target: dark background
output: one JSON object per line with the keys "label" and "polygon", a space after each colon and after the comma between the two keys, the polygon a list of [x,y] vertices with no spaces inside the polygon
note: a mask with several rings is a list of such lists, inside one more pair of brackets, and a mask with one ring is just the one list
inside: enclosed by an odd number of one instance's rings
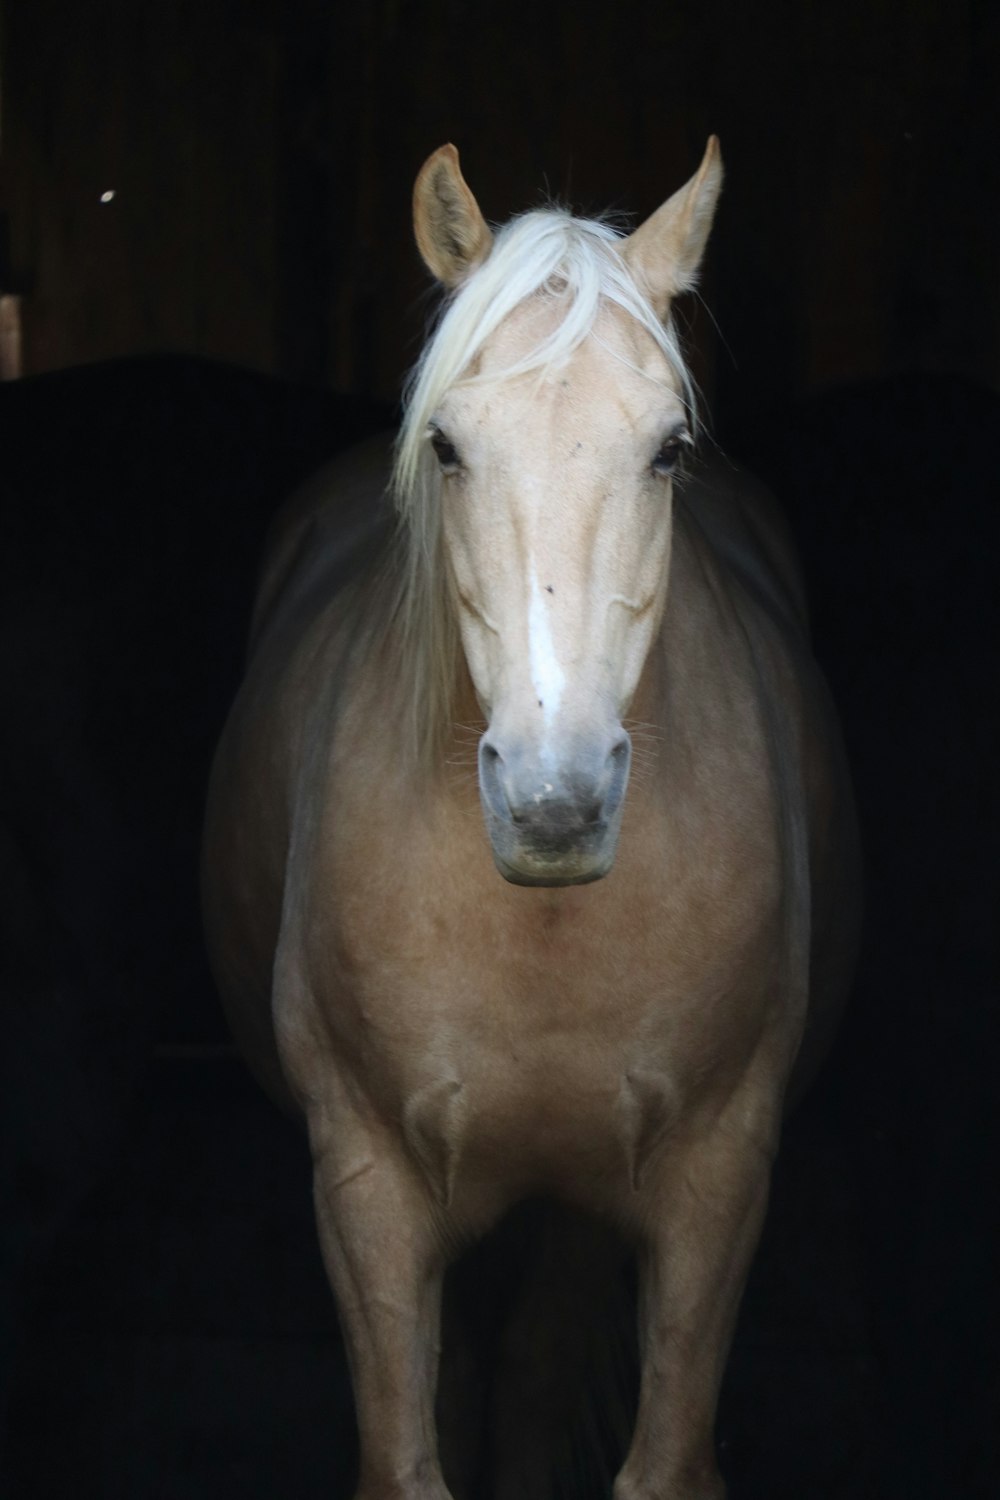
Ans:
{"label": "dark background", "polygon": [[695,169],[710,130],[721,135],[728,176],[702,292],[685,314],[717,441],[768,479],[787,505],[810,576],[818,650],[841,704],[865,828],[868,920],[856,996],[826,1076],[790,1123],[725,1388],[718,1432],[734,1500],[907,1500],[999,1494],[997,1013],[992,962],[1000,276],[1000,6],[986,2],[622,4],[373,2],[0,0],[0,296],[23,378],[0,385],[0,1325],[5,1431],[0,1493],[18,1498],[349,1497],[354,1441],[346,1375],[313,1235],[305,1143],[255,1090],[231,1051],[201,955],[196,902],[197,833],[210,751],[236,683],[254,570],[267,519],[285,492],[338,447],[385,421],[421,334],[425,280],[410,241],[409,188],[424,156],[450,138],[490,219],[559,195],[580,208],[649,212]]}

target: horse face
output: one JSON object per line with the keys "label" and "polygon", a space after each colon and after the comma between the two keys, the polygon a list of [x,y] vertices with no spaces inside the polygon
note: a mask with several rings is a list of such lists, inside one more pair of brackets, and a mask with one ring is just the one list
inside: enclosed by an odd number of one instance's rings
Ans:
{"label": "horse face", "polygon": [[688,419],[664,358],[647,333],[618,309],[604,309],[593,332],[562,365],[541,375],[492,381],[544,338],[553,319],[562,315],[555,299],[539,299],[518,309],[483,348],[474,380],[453,387],[434,416],[432,440],[443,475],[443,532],[468,667],[488,725],[478,751],[481,801],[497,867],[512,882],[533,886],[590,882],[608,873],[614,858],[630,767],[631,743],[623,722],[635,696],[664,605],[670,553],[672,472],[690,438]]}

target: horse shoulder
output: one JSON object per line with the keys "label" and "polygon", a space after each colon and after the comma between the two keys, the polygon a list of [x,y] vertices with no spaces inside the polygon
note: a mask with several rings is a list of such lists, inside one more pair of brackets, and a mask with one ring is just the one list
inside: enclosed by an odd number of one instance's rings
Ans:
{"label": "horse shoulder", "polygon": [[[744,471],[718,458],[699,469],[685,490],[676,545],[685,586],[713,600],[708,609],[724,656],[745,682],[744,712],[749,702],[760,733],[759,752],[775,794],[774,815],[786,898],[787,968],[805,1007],[805,1038],[796,1068],[796,1089],[813,1072],[825,1052],[846,997],[855,958],[861,910],[861,860],[853,792],[837,714],[811,647],[801,574],[788,527],[774,498]],[[744,748],[751,742],[742,732]]]}
{"label": "horse shoulder", "polygon": [[381,547],[387,531],[385,491],[390,440],[379,437],[351,451],[317,475],[282,508],[272,525],[254,611],[247,670],[217,748],[210,781],[202,861],[202,897],[210,958],[227,1014],[245,1055],[269,1093],[288,1103],[274,1044],[272,1017],[272,974],[282,928],[290,855],[296,820],[308,819],[312,750],[322,738],[352,632],[357,582]]}

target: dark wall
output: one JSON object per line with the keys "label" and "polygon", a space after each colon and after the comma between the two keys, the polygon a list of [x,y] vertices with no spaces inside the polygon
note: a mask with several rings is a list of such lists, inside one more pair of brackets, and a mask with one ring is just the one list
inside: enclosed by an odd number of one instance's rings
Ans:
{"label": "dark wall", "polygon": [[488,217],[502,219],[550,191],[589,211],[611,206],[644,215],[695,168],[709,131],[720,133],[730,175],[704,291],[722,330],[722,353],[701,318],[702,370],[716,365],[724,405],[767,404],[836,382],[898,370],[947,370],[994,381],[1000,371],[996,265],[1000,259],[998,59],[1000,8],[986,0],[847,0],[835,6],[800,0],[747,5],[735,0],[623,0],[615,6],[535,5],[520,0],[382,0],[351,4],[304,0],[172,0],[146,7],[115,0],[3,0],[3,195],[10,251],[0,277],[24,292],[26,367],[31,372],[102,357],[165,349],[223,357],[288,377],[391,396],[414,352],[423,277],[410,241],[408,196],[420,160],[446,138],[455,141]]}
{"label": "dark wall", "polygon": [[[998,131],[1000,5],[939,0],[616,5],[312,0],[0,0],[0,289],[22,294],[27,380],[0,391],[0,992],[0,1430],[1,1491],[15,1500],[351,1496],[353,1428],[345,1369],[311,1226],[306,1150],[228,1049],[199,948],[195,867],[206,762],[235,683],[259,540],[283,491],[338,446],[387,414],[286,383],[392,395],[418,344],[425,280],[411,243],[408,195],[423,156],[451,138],[489,218],[500,219],[551,191],[582,207],[649,211],[695,168],[710,130],[721,134],[729,176],[703,290],[723,332],[689,309],[724,440],[767,478],[790,507],[810,578],[817,640],[844,718],[865,826],[869,920],[857,994],[826,1078],[789,1126],[724,1398],[719,1431],[735,1500],[938,1500],[999,1494],[996,1261],[998,1120],[993,877],[996,841],[992,702],[1000,373]],[[253,367],[271,380],[203,360],[137,360],[66,372],[89,361],[166,349]]]}

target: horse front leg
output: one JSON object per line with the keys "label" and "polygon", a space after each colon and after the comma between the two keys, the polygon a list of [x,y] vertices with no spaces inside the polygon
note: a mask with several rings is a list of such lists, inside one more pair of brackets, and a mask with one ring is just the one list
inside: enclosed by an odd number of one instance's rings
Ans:
{"label": "horse front leg", "polygon": [[776,1132],[765,1120],[775,1111],[738,1108],[733,1100],[721,1118],[697,1138],[666,1145],[658,1159],[651,1161],[642,1184],[639,1329],[642,1364],[639,1409],[630,1452],[614,1486],[614,1500],[724,1500],[726,1491],[715,1461],[714,1424],[719,1389],[742,1290],[765,1213]]}
{"label": "horse front leg", "polygon": [[338,1306],[354,1388],[360,1444],[360,1475],[355,1500],[450,1500],[438,1462],[434,1407],[440,1336],[440,1310],[444,1257],[428,1195],[400,1143],[391,1133],[345,1120],[342,1112],[332,1124],[317,1113],[309,1122],[314,1164],[314,1197],[323,1258]]}

